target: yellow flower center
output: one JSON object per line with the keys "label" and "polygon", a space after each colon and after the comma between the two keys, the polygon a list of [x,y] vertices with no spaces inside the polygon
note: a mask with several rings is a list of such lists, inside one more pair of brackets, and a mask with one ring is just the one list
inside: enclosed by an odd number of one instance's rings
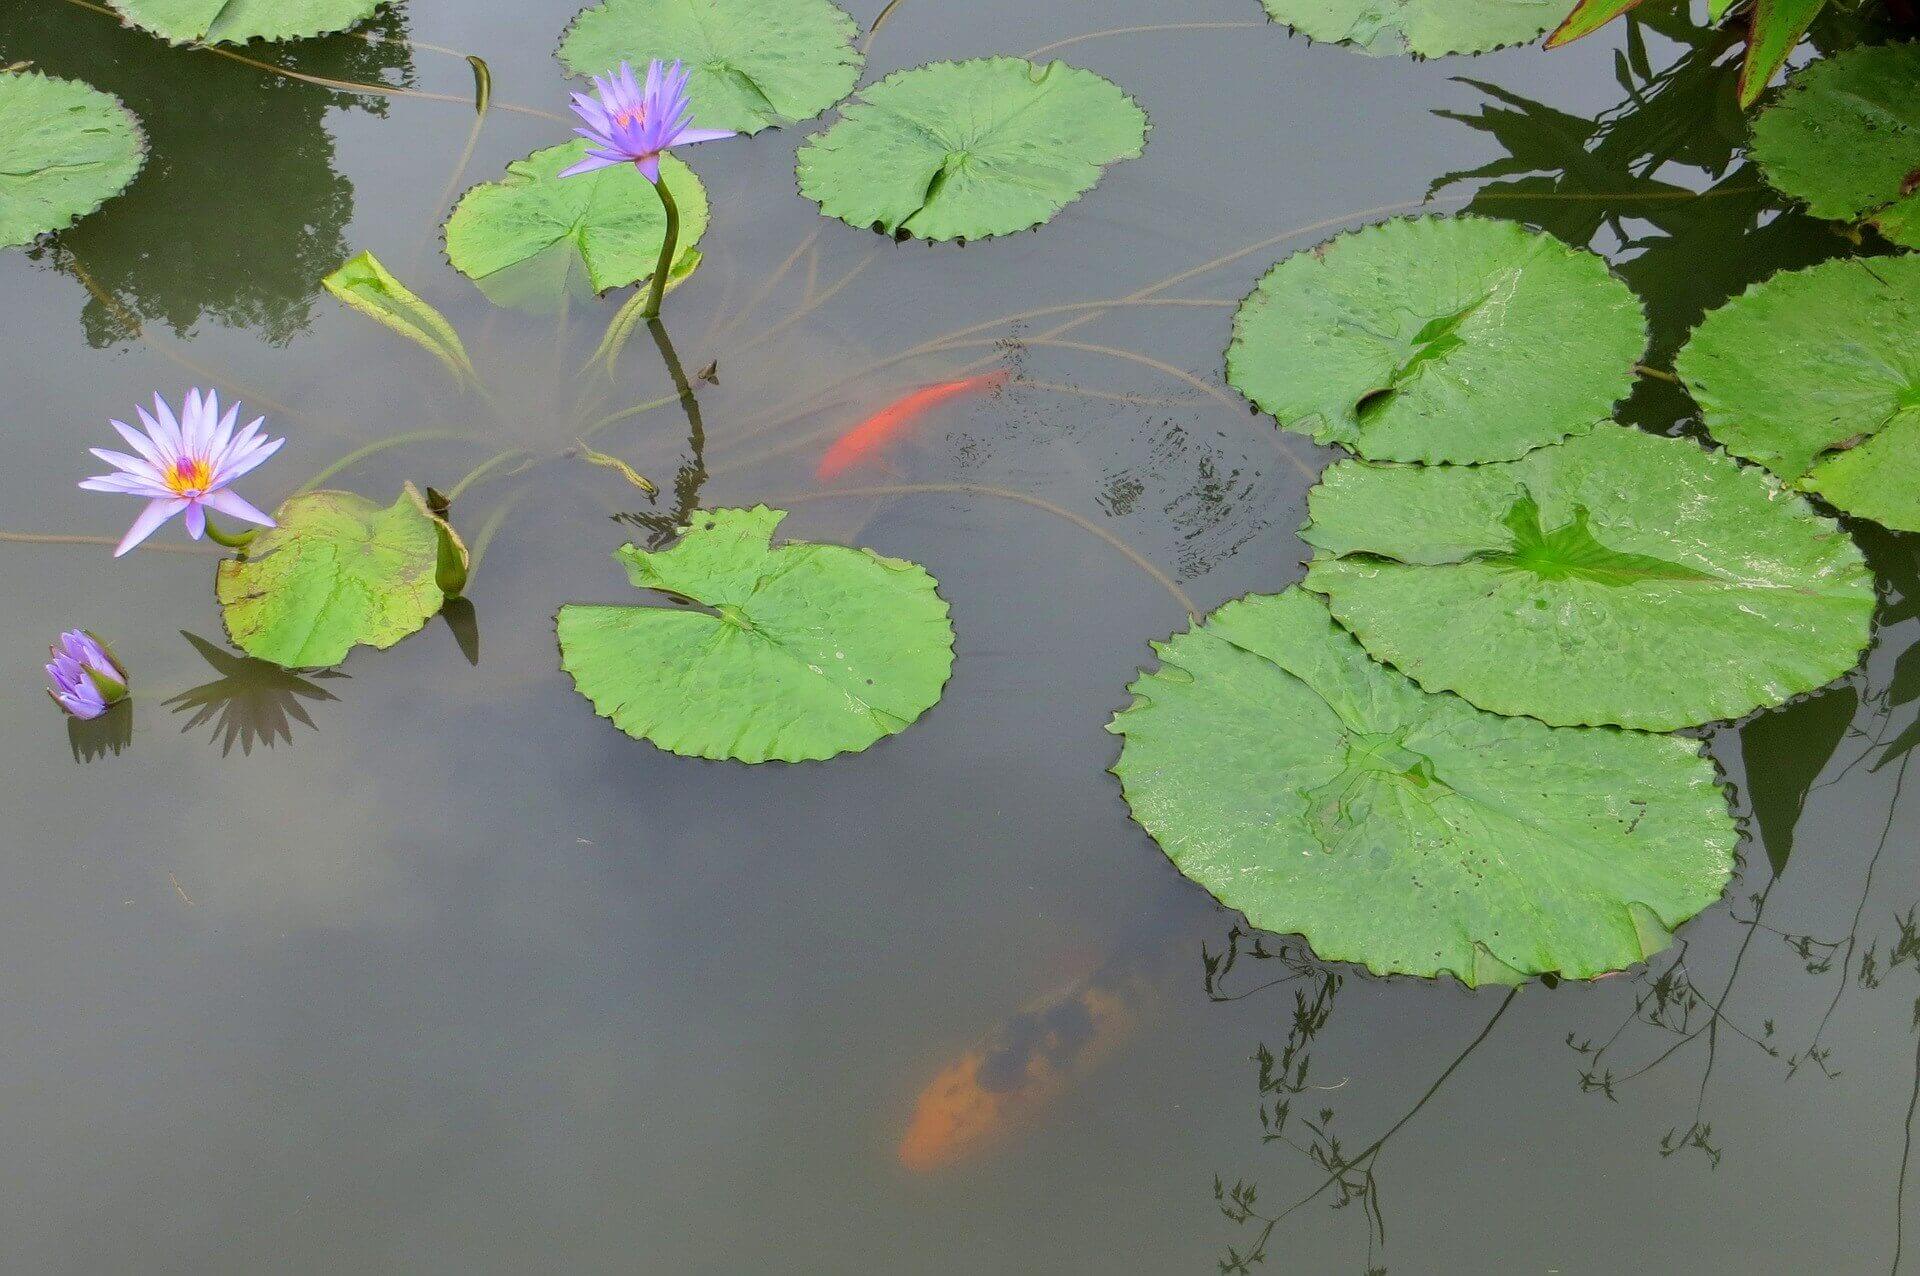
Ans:
{"label": "yellow flower center", "polygon": [[614,117],[615,123],[622,127],[645,124],[646,116],[646,109],[644,105],[638,105],[626,110],[622,111]]}
{"label": "yellow flower center", "polygon": [[210,466],[205,459],[182,457],[167,472],[166,479],[168,487],[177,494],[184,495],[205,491],[210,482],[211,474]]}

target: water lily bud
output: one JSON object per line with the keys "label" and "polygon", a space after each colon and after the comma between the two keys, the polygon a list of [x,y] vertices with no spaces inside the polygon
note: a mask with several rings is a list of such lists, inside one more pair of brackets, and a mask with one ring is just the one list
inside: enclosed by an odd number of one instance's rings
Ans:
{"label": "water lily bud", "polygon": [[50,651],[53,658],[45,667],[50,683],[47,694],[70,716],[84,720],[96,718],[129,695],[129,680],[125,669],[107,646],[87,631],[76,629],[62,634]]}

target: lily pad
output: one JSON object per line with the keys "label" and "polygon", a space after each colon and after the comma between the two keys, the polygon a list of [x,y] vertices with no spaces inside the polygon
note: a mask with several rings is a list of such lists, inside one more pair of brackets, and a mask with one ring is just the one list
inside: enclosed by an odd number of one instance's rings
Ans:
{"label": "lily pad", "polygon": [[250,655],[292,669],[337,665],[356,644],[385,649],[421,628],[459,588],[466,571],[466,550],[450,527],[430,511],[420,493],[409,483],[393,506],[384,509],[353,493],[322,490],[291,498],[276,513],[277,527],[260,532],[242,557],[221,562],[215,588],[232,642]]}
{"label": "lily pad", "polygon": [[1009,56],[939,63],[894,73],[861,91],[829,130],[808,140],[797,156],[800,191],[820,204],[823,212],[854,225],[933,240],[974,239],[1026,230],[1044,223],[1099,182],[1104,166],[1141,154],[1148,125],[1145,114],[1125,92],[1097,74],[1056,61],[1038,64]]}
{"label": "lily pad", "polygon": [[1769,182],[1781,192],[1804,201],[1815,216],[1874,225],[1890,242],[1920,248],[1920,98],[1913,90],[1920,81],[1920,45],[1912,42],[1858,48],[1812,63],[1791,77],[1776,100],[1756,117],[1751,153]]}
{"label": "lily pad", "polygon": [[859,29],[851,17],[827,0],[612,0],[579,13],[557,52],[562,63],[575,75],[604,75],[624,60],[643,72],[650,59],[683,61],[689,72],[689,93],[695,126],[750,134],[779,125],[812,119],[845,97],[856,85],[864,60],[852,43]]}
{"label": "lily pad", "polygon": [[385,0],[109,0],[128,22],[176,44],[199,42],[237,44],[255,40],[276,41],[309,37],[346,30],[370,18]]}
{"label": "lily pad", "polygon": [[[665,212],[650,182],[631,165],[616,165],[562,179],[558,174],[584,157],[589,143],[578,140],[538,151],[508,166],[504,179],[474,187],[464,195],[446,224],[446,247],[451,264],[484,287],[504,273],[537,269],[544,274],[581,264],[595,293],[649,279],[657,263],[665,230]],[[691,267],[695,247],[707,227],[710,212],[704,187],[685,163],[670,155],[662,158],[661,173],[678,207],[681,221],[675,275]]]}
{"label": "lily pad", "polygon": [[1339,237],[1275,265],[1239,309],[1227,358],[1227,380],[1287,429],[1341,445],[1369,459],[1445,463],[1500,461],[1594,428],[1632,388],[1634,363],[1647,346],[1646,320],[1633,293],[1598,256],[1512,222],[1474,217],[1396,219]]}
{"label": "lily pad", "polygon": [[1347,44],[1373,55],[1411,54],[1422,57],[1484,52],[1504,46],[1530,42],[1568,16],[1568,0],[1262,0],[1271,18],[1314,40]]}
{"label": "lily pad", "polygon": [[862,749],[905,728],[938,701],[952,668],[954,636],[947,605],[923,567],[864,549],[800,542],[772,546],[772,535],[786,512],[762,507],[697,511],[674,545],[651,553],[628,544],[618,552],[634,585],[690,600],[697,607],[565,605],[557,616],[562,665],[599,713],[628,734],[680,755],[749,762],[814,760]]}
{"label": "lily pad", "polygon": [[1837,260],[1771,277],[1706,317],[1676,360],[1676,369],[1700,405],[1708,430],[1731,451],[1765,466],[1800,489],[1815,492],[1842,510],[1899,530],[1920,531],[1920,256]]}
{"label": "lily pad", "polygon": [[0,247],[28,244],[40,234],[64,228],[122,191],[132,181],[144,162],[145,142],[138,121],[115,97],[78,81],[53,78],[33,72],[0,72]]}
{"label": "lily pad", "polygon": [[1371,653],[1433,691],[1454,691],[1482,709],[1564,725],[1610,724],[1664,731],[1730,718],[1822,686],[1852,668],[1868,640],[1876,594],[1863,555],[1843,531],[1765,473],[1691,442],[1608,423],[1587,435],[1512,462],[1474,467],[1397,467],[1343,461],[1312,491],[1305,539],[1319,551],[1304,584],[1328,597],[1333,614]]}
{"label": "lily pad", "polygon": [[1692,740],[1607,729],[1559,728],[1479,711],[1454,696],[1429,694],[1371,659],[1311,595],[1295,590],[1231,601],[1198,626],[1155,646],[1161,664],[1131,685],[1133,700],[1108,727],[1125,741],[1115,769],[1132,812],[1182,872],[1261,929],[1303,935],[1320,958],[1359,962],[1380,974],[1453,975],[1468,984],[1509,983],[1545,973],[1585,979],[1632,965],[1668,945],[1673,929],[1717,900],[1731,875],[1736,830],[1711,764]]}

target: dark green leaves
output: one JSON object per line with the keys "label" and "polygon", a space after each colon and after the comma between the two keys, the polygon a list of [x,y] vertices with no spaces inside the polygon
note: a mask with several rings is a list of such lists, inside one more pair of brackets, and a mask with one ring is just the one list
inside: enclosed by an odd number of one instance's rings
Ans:
{"label": "dark green leaves", "polygon": [[1757,461],[1802,490],[1815,492],[1844,511],[1902,530],[1920,530],[1920,256],[1839,260],[1775,276],[1707,316],[1677,360],[1676,368],[1701,406],[1707,428],[1735,454]]}
{"label": "dark green leaves", "polygon": [[1121,89],[1094,73],[1057,62],[1038,64],[1002,56],[963,62],[941,62],[893,74],[861,91],[832,128],[808,141],[797,156],[800,191],[820,203],[823,212],[853,225],[934,240],[975,239],[1020,231],[1042,224],[1097,183],[1105,165],[1141,154],[1147,125],[1145,114]]}
{"label": "dark green leaves", "polygon": [[1477,462],[1512,459],[1529,450],[1593,428],[1632,387],[1634,363],[1646,345],[1646,329],[1637,300],[1599,257],[1508,221],[1457,217],[1394,220],[1344,236],[1274,266],[1239,310],[1227,359],[1227,379],[1287,429],[1344,446],[1370,459],[1430,462]]}
{"label": "dark green leaves", "polygon": [[384,0],[110,0],[129,21],[174,43],[243,43],[253,40],[288,40],[344,30],[370,18]]}
{"label": "dark green leaves", "polygon": [[[559,295],[559,290],[538,286],[558,280],[562,288],[569,273],[582,268],[595,293],[649,279],[656,265],[665,231],[665,214],[651,183],[631,165],[621,164],[562,179],[558,174],[584,157],[588,143],[579,140],[538,151],[509,165],[503,180],[476,186],[463,196],[446,225],[446,247],[451,264],[487,289],[490,285],[538,296]],[[686,165],[670,154],[662,158],[661,173],[677,203],[681,219],[676,276],[692,268],[709,216],[705,188]]]}
{"label": "dark green leaves", "polygon": [[318,491],[291,498],[275,513],[279,526],[259,533],[241,559],[223,561],[218,570],[217,593],[231,640],[248,654],[288,668],[324,667],[339,663],[356,644],[387,648],[420,628],[465,584],[466,550],[447,523],[433,514],[410,483],[392,506],[383,509],[350,492]]}
{"label": "dark green leaves", "polygon": [[1133,701],[1108,728],[1126,740],[1115,769],[1131,809],[1182,872],[1262,929],[1303,934],[1321,958],[1356,961],[1379,973],[1453,974],[1469,985],[1553,973],[1584,979],[1631,965],[1666,945],[1672,929],[1716,900],[1730,875],[1736,832],[1711,766],[1692,741],[1609,730],[1567,729],[1481,712],[1453,696],[1428,694],[1368,657],[1309,593],[1291,591],[1231,601],[1195,628],[1156,646],[1162,665],[1132,685]]}
{"label": "dark green leaves", "polygon": [[1508,45],[1530,42],[1566,15],[1567,0],[1262,0],[1269,16],[1314,40],[1345,43],[1370,54],[1408,53],[1423,57],[1483,52]]}
{"label": "dark green leaves", "polygon": [[1770,183],[1784,193],[1805,201],[1816,216],[1870,224],[1895,244],[1920,248],[1920,115],[1920,44],[1907,43],[1856,49],[1813,63],[1793,76],[1780,95],[1754,122],[1752,153]]}
{"label": "dark green leaves", "polygon": [[1867,641],[1874,600],[1871,576],[1851,539],[1765,475],[1693,443],[1608,424],[1582,437],[1501,465],[1427,468],[1345,463],[1334,466],[1311,495],[1312,522],[1303,534],[1318,551],[1305,585],[1328,596],[1334,614],[1372,654],[1434,691],[1451,690],[1490,712],[1529,715],[1557,725],[1613,724],[1662,731],[1733,717],[1823,685],[1851,668]]}
{"label": "dark green leaves", "polygon": [[677,543],[655,553],[628,546],[618,552],[635,587],[653,589],[698,606],[563,606],[556,621],[564,668],[598,712],[624,731],[678,754],[750,762],[815,760],[862,749],[905,728],[938,701],[953,664],[953,633],[946,605],[924,568],[863,549],[799,542],[773,547],[770,538],[785,512],[762,507],[697,512]]}
{"label": "dark green leaves", "polygon": [[32,71],[0,72],[0,247],[28,244],[41,233],[62,229],[124,189],[141,169],[146,147],[138,122],[114,97],[77,81],[50,78]]}
{"label": "dark green leaves", "polygon": [[752,134],[769,127],[814,118],[844,97],[856,84],[864,60],[851,44],[858,27],[847,14],[826,0],[610,0],[579,15],[563,40],[558,57],[576,75],[605,75],[626,60],[643,77],[650,59],[682,60],[687,66],[694,126]]}

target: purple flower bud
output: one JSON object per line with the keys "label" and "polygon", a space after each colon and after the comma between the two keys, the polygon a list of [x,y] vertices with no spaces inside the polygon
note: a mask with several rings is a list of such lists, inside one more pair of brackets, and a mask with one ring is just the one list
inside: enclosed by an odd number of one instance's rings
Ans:
{"label": "purple flower bud", "polygon": [[100,717],[111,706],[127,697],[129,680],[126,671],[108,647],[86,631],[77,629],[62,633],[50,652],[53,658],[45,667],[50,683],[48,694],[69,716],[85,720]]}

